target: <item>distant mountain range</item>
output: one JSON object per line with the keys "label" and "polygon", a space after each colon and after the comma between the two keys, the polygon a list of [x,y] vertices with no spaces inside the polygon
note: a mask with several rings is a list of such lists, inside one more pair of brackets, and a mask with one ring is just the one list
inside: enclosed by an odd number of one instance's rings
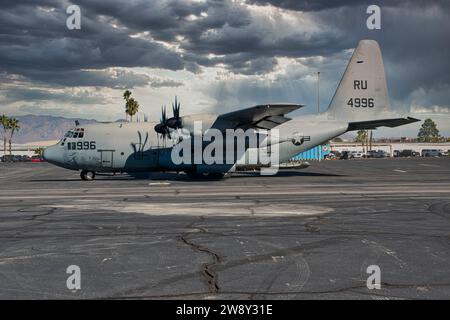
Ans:
{"label": "distant mountain range", "polygon": [[78,119],[51,116],[33,115],[27,115],[23,116],[15,116],[19,121],[20,129],[13,137],[13,143],[23,144],[29,142],[49,140],[58,140],[69,130],[75,126],[75,120],[78,120],[82,124],[89,124],[98,122],[94,120]]}
{"label": "distant mountain range", "polygon": [[[13,143],[22,144],[39,141],[54,140],[58,140],[69,130],[75,126],[75,120],[78,120],[82,124],[100,123],[95,120],[80,119],[39,115],[26,115],[24,116],[14,116],[19,120],[20,130],[14,134]],[[346,140],[353,140],[355,134],[351,133],[346,133],[340,137]],[[117,120],[121,122],[125,120]]]}

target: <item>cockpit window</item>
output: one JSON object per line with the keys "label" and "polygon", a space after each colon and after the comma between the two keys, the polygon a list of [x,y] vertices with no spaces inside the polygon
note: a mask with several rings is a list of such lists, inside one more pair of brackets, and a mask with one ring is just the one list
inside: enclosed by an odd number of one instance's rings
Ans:
{"label": "cockpit window", "polygon": [[76,130],[78,133],[78,138],[83,138],[84,134],[84,128],[76,128]]}
{"label": "cockpit window", "polygon": [[83,138],[84,136],[84,128],[79,128],[77,127],[67,132],[64,136],[64,137],[69,138]]}

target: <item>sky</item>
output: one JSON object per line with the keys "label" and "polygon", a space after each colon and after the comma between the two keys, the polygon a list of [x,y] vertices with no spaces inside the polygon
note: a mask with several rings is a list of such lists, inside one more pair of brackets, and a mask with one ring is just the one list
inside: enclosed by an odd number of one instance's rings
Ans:
{"label": "sky", "polygon": [[[189,0],[182,1],[114,0],[1,0],[0,7],[0,114],[15,115],[50,115],[111,121],[125,118],[123,91],[129,89],[140,104],[140,116],[147,115],[151,121],[159,121],[162,105],[170,106],[176,95],[181,102],[181,114],[208,112],[221,113],[271,102],[289,102],[307,105],[293,115],[299,116],[317,111],[317,72],[320,71],[320,109],[326,110],[353,51],[360,39],[378,40],[383,54],[391,103],[398,113],[422,119],[431,118],[436,121],[442,135],[450,136],[450,1],[400,0],[377,1],[353,0],[324,0],[312,1],[290,0]],[[399,128],[377,130],[374,137],[416,136],[420,122]],[[366,25],[368,5],[377,4],[381,10],[381,30],[369,30]],[[68,7],[74,4],[80,7],[80,29],[70,30],[66,24]]]}

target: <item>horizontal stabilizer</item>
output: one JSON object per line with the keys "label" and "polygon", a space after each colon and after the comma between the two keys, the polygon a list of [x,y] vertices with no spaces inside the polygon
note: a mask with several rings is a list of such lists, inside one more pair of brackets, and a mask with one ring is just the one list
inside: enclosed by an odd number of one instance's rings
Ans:
{"label": "horizontal stabilizer", "polygon": [[410,117],[406,117],[408,118],[402,118],[384,119],[367,121],[351,122],[350,122],[348,127],[348,131],[358,130],[375,129],[375,128],[384,126],[385,127],[395,127],[416,122],[421,120]]}

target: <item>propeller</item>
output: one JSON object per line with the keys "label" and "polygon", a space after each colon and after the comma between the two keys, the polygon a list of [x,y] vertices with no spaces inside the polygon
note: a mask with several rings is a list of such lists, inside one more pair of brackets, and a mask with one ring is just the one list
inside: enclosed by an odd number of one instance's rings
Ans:
{"label": "propeller", "polygon": [[172,105],[173,117],[168,119],[166,122],[166,124],[169,128],[176,129],[182,128],[182,122],[180,116],[180,103],[181,102],[177,101],[177,97],[175,97],[175,101]]}
{"label": "propeller", "polygon": [[164,139],[167,136],[165,135],[169,135],[169,128],[167,125],[167,119],[168,121],[166,114],[166,106],[162,106],[161,109],[162,113],[160,121],[154,128],[156,132],[162,135]]}
{"label": "propeller", "polygon": [[166,108],[165,104],[161,109],[161,117],[160,122],[154,128],[157,133],[161,134],[164,139],[168,135],[170,139],[170,129],[177,129],[182,128],[182,121],[180,115],[180,103],[175,96],[175,101],[172,105],[173,117],[167,118]]}

